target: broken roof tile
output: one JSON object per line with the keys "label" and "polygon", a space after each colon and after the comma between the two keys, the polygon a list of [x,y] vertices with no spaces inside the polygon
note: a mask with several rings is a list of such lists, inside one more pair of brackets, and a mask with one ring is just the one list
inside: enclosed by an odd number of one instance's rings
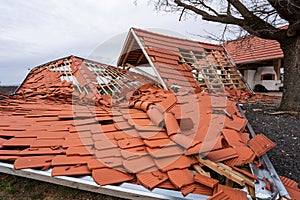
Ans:
{"label": "broken roof tile", "polygon": [[138,173],[137,175],[136,175],[139,182],[147,188],[152,189],[158,185],[162,183],[167,180],[168,180],[168,177],[166,173],[163,173],[158,170],[155,171],[147,172]]}
{"label": "broken roof tile", "polygon": [[276,146],[276,144],[274,143],[264,135],[262,134],[258,134],[252,138],[249,142],[249,144],[250,148],[254,151],[257,156],[259,157],[266,153],[269,150]]}
{"label": "broken roof tile", "polygon": [[182,188],[184,186],[192,184],[194,182],[193,180],[193,176],[191,172],[187,169],[175,169],[177,170],[172,170],[167,172],[169,178],[172,183],[178,188]]}
{"label": "broken roof tile", "polygon": [[115,169],[105,168],[101,168],[103,169],[97,169],[93,170],[92,175],[93,178],[96,183],[102,186],[104,185],[121,183],[124,182],[129,181],[134,179],[134,176]]}

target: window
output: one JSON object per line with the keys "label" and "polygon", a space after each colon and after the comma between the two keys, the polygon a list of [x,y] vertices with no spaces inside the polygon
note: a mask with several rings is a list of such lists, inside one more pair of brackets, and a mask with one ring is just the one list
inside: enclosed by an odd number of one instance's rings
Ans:
{"label": "window", "polygon": [[275,80],[275,74],[262,74],[261,76],[261,80]]}

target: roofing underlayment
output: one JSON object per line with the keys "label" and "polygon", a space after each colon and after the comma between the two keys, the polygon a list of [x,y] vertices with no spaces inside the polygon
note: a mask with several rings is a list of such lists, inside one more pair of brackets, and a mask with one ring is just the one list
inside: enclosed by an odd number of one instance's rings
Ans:
{"label": "roofing underlayment", "polygon": [[[119,61],[119,68],[72,56],[51,62],[34,68],[28,75],[15,94],[6,99],[0,101],[0,157],[1,163],[13,164],[14,170],[35,169],[39,172],[50,172],[52,176],[76,177],[83,181],[88,177],[92,177],[92,181],[101,186],[114,185],[120,186],[116,190],[125,191],[121,186],[127,182],[131,187],[141,185],[151,191],[150,196],[156,197],[156,191],[162,189],[160,198],[171,198],[174,190],[180,192],[181,197],[199,199],[225,199],[274,198],[278,196],[297,199],[300,193],[295,182],[283,177],[279,178],[264,153],[276,145],[262,134],[255,135],[242,113],[236,105],[236,100],[246,100],[251,96],[237,72],[227,58],[220,62],[220,57],[226,55],[222,47],[164,36],[137,29],[131,29]],[[212,82],[207,76],[213,74]]]}

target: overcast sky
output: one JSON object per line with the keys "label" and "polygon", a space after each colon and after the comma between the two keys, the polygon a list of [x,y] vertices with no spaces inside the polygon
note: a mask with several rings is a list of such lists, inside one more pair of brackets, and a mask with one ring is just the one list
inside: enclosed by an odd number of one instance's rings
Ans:
{"label": "overcast sky", "polygon": [[0,0],[0,85],[20,84],[28,73],[28,69],[50,61],[70,55],[74,55],[85,58],[92,58],[112,65],[117,58],[124,39],[131,26],[154,31],[169,30],[181,35],[186,38],[204,41],[204,39],[193,34],[206,35],[206,32],[218,33],[222,29],[220,25],[201,21],[199,17],[196,21],[193,17],[183,21],[178,22],[178,14],[173,14],[154,11],[153,5],[148,5],[148,0],[138,1],[136,6],[133,0],[88,0],[84,1],[80,0],[49,0],[45,1],[37,0],[14,0],[10,1],[6,0]]}

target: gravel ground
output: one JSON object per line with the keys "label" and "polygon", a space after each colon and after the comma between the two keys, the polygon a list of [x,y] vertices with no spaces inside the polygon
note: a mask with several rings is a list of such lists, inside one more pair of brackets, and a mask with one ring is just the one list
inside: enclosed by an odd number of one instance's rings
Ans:
{"label": "gravel ground", "polygon": [[267,104],[249,103],[243,106],[246,111],[246,115],[255,132],[264,134],[270,139],[277,144],[276,146],[267,153],[270,159],[278,174],[285,176],[298,182],[300,182],[300,120],[299,116],[287,114],[277,115],[272,115],[264,113],[266,112],[275,112],[278,104]]}

